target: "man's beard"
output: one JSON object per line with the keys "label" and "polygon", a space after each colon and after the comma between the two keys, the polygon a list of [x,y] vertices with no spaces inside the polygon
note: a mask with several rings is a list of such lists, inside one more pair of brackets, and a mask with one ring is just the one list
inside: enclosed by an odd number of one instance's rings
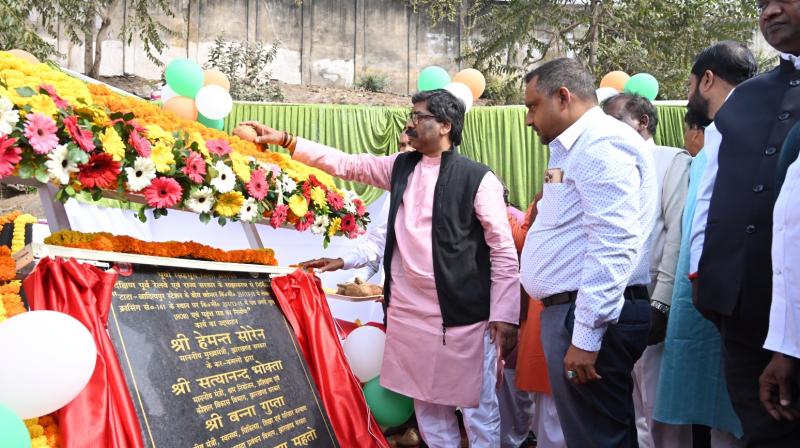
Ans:
{"label": "man's beard", "polygon": [[710,108],[708,99],[704,98],[696,89],[695,91],[689,98],[687,106],[687,109],[713,122],[713,117],[710,116],[709,108]]}

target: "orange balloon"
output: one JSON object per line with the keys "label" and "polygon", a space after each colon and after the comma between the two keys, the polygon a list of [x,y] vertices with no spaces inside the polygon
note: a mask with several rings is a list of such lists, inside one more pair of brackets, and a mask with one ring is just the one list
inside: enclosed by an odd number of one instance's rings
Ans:
{"label": "orange balloon", "polygon": [[458,82],[468,86],[473,95],[473,99],[476,100],[482,95],[486,87],[486,81],[484,76],[478,70],[470,68],[461,71],[453,77],[452,82]]}
{"label": "orange balloon", "polygon": [[217,69],[209,69],[204,71],[204,85],[218,85],[222,87],[227,91],[230,91],[230,83],[226,75]]}
{"label": "orange balloon", "polygon": [[22,59],[32,64],[36,64],[40,62],[34,55],[24,50],[18,49],[13,49],[6,52],[18,58]]}
{"label": "orange balloon", "polygon": [[197,119],[198,115],[198,111],[194,100],[191,98],[180,96],[175,96],[167,101],[163,106],[163,109],[174,113],[179,117],[184,119],[193,121]]}
{"label": "orange balloon", "polygon": [[600,86],[601,88],[606,87],[610,87],[615,89],[619,92],[623,91],[626,84],[630,78],[630,76],[624,72],[620,71],[612,71],[604,76],[601,81]]}

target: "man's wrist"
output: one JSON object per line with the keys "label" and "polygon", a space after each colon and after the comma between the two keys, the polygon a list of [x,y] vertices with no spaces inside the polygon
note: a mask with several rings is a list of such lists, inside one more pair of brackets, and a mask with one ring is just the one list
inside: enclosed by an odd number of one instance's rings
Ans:
{"label": "man's wrist", "polygon": [[651,307],[656,310],[667,316],[669,315],[670,307],[670,305],[668,305],[660,301],[656,300],[651,300],[650,303]]}

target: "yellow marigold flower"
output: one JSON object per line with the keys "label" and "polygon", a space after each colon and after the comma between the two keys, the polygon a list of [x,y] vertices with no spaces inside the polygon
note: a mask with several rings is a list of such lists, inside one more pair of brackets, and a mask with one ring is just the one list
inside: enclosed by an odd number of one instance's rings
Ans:
{"label": "yellow marigold flower", "polygon": [[236,175],[241,181],[246,183],[250,181],[250,177],[251,171],[248,161],[248,157],[235,152],[231,152],[230,156],[232,163],[232,169]]}
{"label": "yellow marigold flower", "polygon": [[304,196],[296,194],[290,197],[288,204],[289,208],[295,216],[300,217],[305,216],[308,211],[308,204]]}
{"label": "yellow marigold flower", "polygon": [[48,446],[48,441],[46,437],[42,435],[31,440],[31,447],[34,448],[47,448]]}
{"label": "yellow marigold flower", "polygon": [[340,217],[336,217],[331,220],[330,225],[327,232],[328,236],[333,236],[340,230],[341,224],[341,219]]}
{"label": "yellow marigold flower", "polygon": [[28,428],[31,438],[34,439],[43,435],[44,435],[44,429],[41,425],[37,424],[33,424],[33,425],[28,426]]}
{"label": "yellow marigold flower", "polygon": [[165,143],[160,141],[153,145],[151,157],[156,166],[156,171],[160,173],[165,173],[170,171],[171,167],[176,164],[172,150],[172,145],[169,146]]}
{"label": "yellow marigold flower", "polygon": [[103,150],[107,153],[110,154],[115,161],[121,161],[125,156],[125,145],[121,138],[114,127],[107,127],[104,132],[99,135],[99,139],[102,145]]}
{"label": "yellow marigold flower", "polygon": [[237,191],[232,191],[216,197],[215,211],[221,216],[230,217],[236,216],[239,212],[244,201],[243,195]]}
{"label": "yellow marigold flower", "polygon": [[58,111],[57,107],[49,95],[40,94],[26,99],[26,103],[31,106],[32,112],[41,114],[53,118],[57,115]]}
{"label": "yellow marigold flower", "polygon": [[320,187],[313,187],[310,193],[311,200],[319,207],[322,208],[327,205],[327,200],[325,191]]}

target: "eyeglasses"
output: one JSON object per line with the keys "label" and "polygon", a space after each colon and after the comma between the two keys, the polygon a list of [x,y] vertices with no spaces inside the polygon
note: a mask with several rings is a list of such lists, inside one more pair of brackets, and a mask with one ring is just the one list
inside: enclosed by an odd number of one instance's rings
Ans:
{"label": "eyeglasses", "polygon": [[434,118],[432,119],[437,119],[437,117],[433,115],[429,114],[426,114],[418,112],[411,112],[409,115],[409,121],[411,121],[415,126],[418,125],[420,120],[425,119]]}

